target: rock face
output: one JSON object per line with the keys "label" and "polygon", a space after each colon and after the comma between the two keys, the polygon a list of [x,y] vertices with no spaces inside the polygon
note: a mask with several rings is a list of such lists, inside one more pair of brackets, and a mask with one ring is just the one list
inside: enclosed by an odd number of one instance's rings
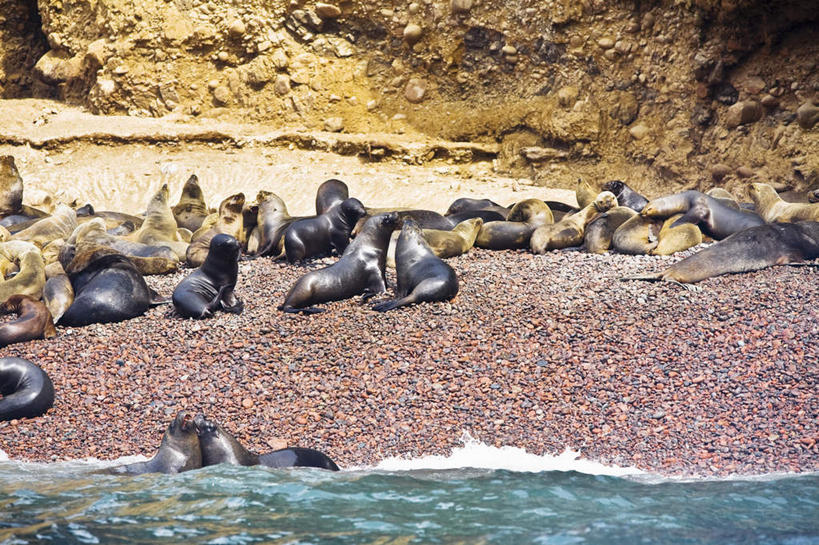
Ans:
{"label": "rock face", "polygon": [[[70,7],[57,0],[0,0],[0,96],[52,96],[83,105],[95,113],[158,117],[170,113],[322,128],[327,119],[342,118],[344,132],[405,131],[454,140],[503,141],[512,131],[534,135],[528,146],[559,149],[567,156],[560,160],[595,163],[598,178],[622,178],[621,164],[640,171],[641,191],[660,184],[667,190],[714,185],[709,166],[720,163],[762,168],[774,183],[805,187],[819,184],[819,137],[816,108],[819,79],[815,59],[819,57],[819,13],[810,3],[784,0],[773,11],[764,0],[617,3],[552,1],[527,3],[486,0],[299,2],[285,0],[245,3],[143,0],[136,14],[131,0],[73,0]],[[571,169],[540,174],[549,161],[522,161],[500,161],[495,168],[569,187],[576,183]],[[732,183],[736,177],[726,175],[719,182]]]}

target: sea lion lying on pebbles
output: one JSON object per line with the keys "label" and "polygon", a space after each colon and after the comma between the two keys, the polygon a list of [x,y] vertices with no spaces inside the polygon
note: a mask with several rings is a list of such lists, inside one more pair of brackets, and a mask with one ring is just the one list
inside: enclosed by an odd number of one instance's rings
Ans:
{"label": "sea lion lying on pebbles", "polygon": [[495,250],[520,249],[528,247],[532,233],[541,226],[554,223],[554,217],[548,205],[540,199],[527,199],[514,205],[507,216],[506,221],[484,223],[481,228],[475,240],[474,245],[480,248]]}
{"label": "sea lion lying on pebbles", "polygon": [[209,251],[202,265],[178,284],[173,293],[172,298],[175,309],[181,316],[199,319],[210,317],[216,310],[221,309],[231,313],[240,314],[244,307],[243,302],[236,297],[234,290],[238,276],[238,262],[241,252],[241,245],[235,237],[227,234],[217,234],[211,239]]}
{"label": "sea lion lying on pebbles", "polygon": [[444,215],[449,218],[454,215],[466,213],[474,211],[489,211],[494,212],[506,218],[511,208],[502,206],[488,199],[460,198],[454,201],[448,208]]}
{"label": "sea lion lying on pebbles", "polygon": [[701,231],[697,225],[690,223],[677,224],[677,220],[683,215],[679,214],[667,219],[663,224],[658,235],[658,239],[656,247],[650,251],[650,255],[670,255],[688,249],[701,243],[703,239]]}
{"label": "sea lion lying on pebbles", "polygon": [[19,231],[12,236],[12,240],[22,240],[30,242],[41,248],[45,247],[47,244],[56,239],[64,239],[70,236],[78,224],[76,214],[72,208],[62,204],[57,206],[53,215],[39,220],[26,229]]}
{"label": "sea lion lying on pebbles", "polygon": [[680,213],[685,214],[671,226],[675,226],[685,223],[692,223],[698,225],[703,233],[716,240],[721,240],[735,233],[754,226],[760,225],[766,222],[757,214],[749,211],[736,209],[698,191],[690,190],[652,200],[642,210],[641,215],[649,218],[666,219],[671,216]]}
{"label": "sea lion lying on pebbles", "polygon": [[59,323],[61,317],[74,301],[74,292],[70,280],[66,274],[58,274],[48,278],[45,284],[43,292],[43,301],[50,313],[54,323]]}
{"label": "sea lion lying on pebbles", "polygon": [[243,217],[243,210],[245,203],[245,197],[243,193],[237,193],[226,198],[220,204],[218,214],[209,216],[202,224],[200,228],[192,235],[191,240],[186,252],[186,259],[189,266],[198,267],[204,263],[213,238],[220,233],[230,235],[243,244],[245,237]]}
{"label": "sea lion lying on pebbles", "polygon": [[587,251],[591,253],[602,254],[609,250],[612,246],[612,239],[615,231],[625,222],[638,214],[631,208],[623,206],[618,206],[601,214],[592,220],[586,227],[586,231],[584,237],[584,245]]}
{"label": "sea lion lying on pebbles", "polygon": [[54,389],[52,381],[42,369],[30,361],[17,357],[5,357],[0,359],[0,421],[27,418],[34,418],[45,413],[54,405]]}
{"label": "sea lion lying on pebbles", "polygon": [[105,470],[103,473],[136,475],[148,473],[162,473],[169,474],[178,473],[202,467],[202,458],[199,440],[193,415],[186,411],[181,411],[169,425],[164,434],[158,451],[153,458],[145,462],[140,462],[118,466]]}
{"label": "sea lion lying on pebbles", "polygon": [[[423,236],[433,253],[441,259],[446,259],[464,254],[472,248],[483,224],[482,218],[473,218],[461,222],[450,231],[427,229],[422,230]],[[395,255],[397,240],[400,233],[393,232],[388,251],[387,266],[395,269]]]}
{"label": "sea lion lying on pebbles", "polygon": [[49,310],[43,303],[25,295],[15,294],[8,298],[0,307],[0,314],[14,313],[18,315],[16,320],[0,324],[0,346],[6,346],[10,344],[29,341],[35,339],[55,337],[57,333]]}
{"label": "sea lion lying on pebbles", "polygon": [[566,217],[557,223],[544,225],[535,230],[532,234],[530,240],[530,247],[534,253],[542,254],[549,250],[580,246],[583,242],[586,224],[590,222],[597,214],[607,211],[617,205],[617,200],[614,194],[608,191],[604,191],[597,196],[594,201],[575,214]]}
{"label": "sea lion lying on pebbles", "polygon": [[45,264],[40,251],[37,247],[30,243],[22,241],[7,241],[0,244],[0,254],[9,260],[18,263],[19,272],[12,278],[0,281],[0,303],[4,302],[13,295],[18,294],[27,295],[38,301],[41,297],[46,280],[45,275]]}

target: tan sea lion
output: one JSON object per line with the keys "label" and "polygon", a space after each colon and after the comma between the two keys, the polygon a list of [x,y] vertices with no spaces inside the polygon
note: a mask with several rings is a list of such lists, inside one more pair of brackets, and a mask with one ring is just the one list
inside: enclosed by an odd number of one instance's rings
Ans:
{"label": "tan sea lion", "polygon": [[141,227],[133,233],[125,237],[128,240],[154,246],[159,245],[170,247],[180,260],[185,259],[185,255],[188,245],[180,236],[178,232],[178,227],[168,203],[169,192],[167,184],[163,184],[159,191],[153,196],[148,204],[145,218]]}
{"label": "tan sea lion", "polygon": [[64,239],[68,237],[78,225],[75,211],[67,205],[62,204],[57,206],[53,215],[39,220],[29,227],[23,230],[18,232],[12,236],[12,240],[23,240],[31,242],[41,249],[52,241],[60,238]]}
{"label": "tan sea lion", "polygon": [[615,251],[626,254],[635,255],[647,255],[658,245],[658,237],[662,224],[662,220],[649,218],[641,215],[636,215],[623,223],[614,233],[612,240],[612,246]]}
{"label": "tan sea lion", "polygon": [[220,204],[218,214],[214,219],[212,215],[208,219],[192,237],[186,253],[186,259],[189,266],[194,267],[199,267],[204,263],[208,253],[212,239],[218,234],[224,234],[231,235],[242,244],[246,239],[243,223],[243,210],[245,202],[245,197],[243,193],[238,193],[225,198]]}
{"label": "tan sea lion", "polygon": [[183,186],[181,195],[177,204],[171,208],[178,227],[185,228],[192,232],[197,231],[201,226],[203,221],[210,213],[203,195],[197,176],[193,174],[188,179]]}
{"label": "tan sea lion", "polygon": [[143,275],[153,275],[168,274],[178,270],[180,262],[175,253],[171,248],[161,245],[153,246],[130,241],[123,238],[108,234],[105,229],[105,221],[100,217],[79,226],[72,234],[65,244],[77,245],[78,251],[83,252],[92,247],[106,247],[111,248],[128,257]]}
{"label": "tan sea lion", "polygon": [[0,305],[0,314],[6,314],[13,313],[18,315],[17,319],[0,325],[0,346],[6,346],[14,343],[25,342],[30,340],[55,337],[57,333],[49,310],[43,303],[26,295],[16,294],[9,297],[5,302]]}
{"label": "tan sea lion", "polygon": [[[438,258],[445,259],[460,256],[472,248],[484,221],[480,218],[473,218],[461,222],[451,231],[428,229],[422,230],[423,236],[431,250]],[[395,250],[400,231],[393,233],[387,257],[387,266],[395,269]]]}
{"label": "tan sea lion", "polygon": [[600,192],[599,186],[583,180],[578,180],[575,192],[579,208],[583,209],[592,204]]}
{"label": "tan sea lion", "polygon": [[554,217],[550,208],[545,202],[539,199],[526,199],[514,205],[507,216],[507,221],[499,221],[487,222],[483,224],[474,242],[475,247],[495,250],[514,249],[520,249],[528,247],[531,236],[535,229],[554,222]]}
{"label": "tan sea lion", "polygon": [[254,254],[262,256],[280,255],[283,250],[283,236],[285,231],[290,224],[305,217],[291,217],[283,200],[273,192],[262,190],[257,193],[256,200],[258,204],[258,208],[256,220],[257,226],[258,248]]}
{"label": "tan sea lion", "polygon": [[644,208],[640,214],[646,217],[660,219],[666,219],[671,216],[680,213],[685,214],[674,223],[678,225],[682,223],[693,223],[698,225],[703,233],[716,240],[720,240],[736,232],[765,223],[763,219],[756,213],[736,208],[721,201],[698,191],[690,190],[672,195],[661,197],[650,201]]}
{"label": "tan sea lion", "polygon": [[758,212],[766,222],[819,221],[819,203],[790,203],[783,200],[771,185],[763,183],[752,183],[749,189],[749,194],[755,205]]}
{"label": "tan sea lion", "polygon": [[617,198],[611,191],[605,191],[598,194],[594,201],[576,213],[563,219],[557,223],[544,225],[535,230],[532,234],[530,240],[530,248],[535,253],[542,254],[549,250],[580,246],[583,242],[586,225],[597,215],[617,206]]}
{"label": "tan sea lion", "polygon": [[19,214],[21,214],[23,194],[23,181],[16,167],[14,157],[9,155],[4,156],[0,156],[0,217],[4,217]]}
{"label": "tan sea lion", "polygon": [[586,231],[584,237],[584,246],[589,253],[601,254],[607,252],[612,246],[612,240],[614,233],[624,222],[637,215],[637,212],[631,208],[624,206],[618,206],[601,214],[592,220],[586,227]]}
{"label": "tan sea lion", "polygon": [[701,243],[703,238],[702,233],[697,225],[690,223],[683,223],[675,226],[675,222],[684,215],[679,214],[667,219],[663,224],[658,235],[658,245],[649,253],[652,255],[670,255],[688,249]]}
{"label": "tan sea lion", "polygon": [[4,302],[13,295],[18,294],[28,295],[37,300],[41,299],[45,280],[45,265],[40,251],[36,247],[20,252],[14,250],[8,251],[12,243],[22,241],[11,241],[0,244],[0,252],[8,258],[19,262],[19,271],[13,278],[0,282],[0,303]]}
{"label": "tan sea lion", "polygon": [[[68,276],[64,273],[54,275],[49,277],[45,284],[43,292],[43,301],[50,313],[54,322],[58,322],[74,301],[74,291]],[[63,270],[61,264],[59,269]]]}

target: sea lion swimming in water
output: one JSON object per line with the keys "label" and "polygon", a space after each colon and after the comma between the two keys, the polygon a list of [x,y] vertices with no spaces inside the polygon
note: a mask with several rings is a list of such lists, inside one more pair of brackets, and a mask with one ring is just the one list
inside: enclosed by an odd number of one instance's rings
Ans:
{"label": "sea lion swimming in water", "polygon": [[340,471],[335,462],[322,452],[313,449],[296,447],[281,449],[266,454],[258,455],[249,451],[217,422],[207,419],[202,415],[197,415],[195,421],[201,449],[203,467],[224,463],[233,465],[252,466],[260,465],[268,467],[280,468],[289,467],[311,467],[336,471]]}
{"label": "sea lion swimming in water", "polygon": [[34,418],[45,413],[53,406],[55,394],[53,384],[48,375],[39,367],[30,361],[17,357],[5,357],[0,359],[0,421],[27,418]]}
{"label": "sea lion swimming in water", "polygon": [[24,342],[31,340],[43,338],[54,338],[57,334],[51,315],[48,309],[43,303],[25,295],[15,294],[8,298],[0,307],[0,314],[14,313],[18,315],[17,320],[0,324],[0,346],[6,346],[10,344]]}
{"label": "sea lion swimming in water", "polygon": [[202,467],[202,457],[199,440],[193,416],[188,411],[181,411],[169,425],[164,434],[159,449],[153,458],[145,462],[140,462],[108,468],[104,473],[136,475],[148,473],[162,473],[169,474],[178,473]]}

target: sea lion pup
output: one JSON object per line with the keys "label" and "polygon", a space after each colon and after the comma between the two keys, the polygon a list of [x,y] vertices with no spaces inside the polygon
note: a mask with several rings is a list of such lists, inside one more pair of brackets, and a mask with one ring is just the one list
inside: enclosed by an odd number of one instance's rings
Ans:
{"label": "sea lion pup", "polygon": [[362,203],[357,198],[349,198],[336,206],[332,207],[325,213],[314,218],[302,219],[291,223],[284,233],[284,252],[290,264],[312,258],[328,256],[334,250],[341,256],[349,243],[351,233],[358,220],[366,215],[366,211]]}
{"label": "sea lion pup", "polygon": [[763,183],[752,183],[749,189],[749,194],[755,205],[758,212],[766,222],[819,221],[819,203],[790,203],[783,200],[771,185]]}
{"label": "sea lion pup", "polygon": [[372,308],[377,311],[384,312],[403,306],[423,302],[433,302],[450,300],[457,295],[459,288],[457,276],[451,267],[433,253],[426,241],[420,228],[410,218],[404,221],[396,247],[396,271],[397,279],[396,298],[376,304]]}
{"label": "sea lion pup", "polygon": [[614,232],[612,239],[612,248],[617,252],[632,255],[647,255],[658,245],[658,237],[662,224],[662,220],[650,218],[637,214],[632,217],[621,224]]}
{"label": "sea lion pup", "polygon": [[226,234],[232,236],[241,243],[246,240],[243,219],[243,210],[246,198],[242,192],[228,197],[220,203],[218,215],[213,215],[208,217],[197,232],[193,234],[190,244],[187,249],[186,256],[188,265],[192,267],[199,267],[204,263],[210,247],[211,241],[217,234]]}
{"label": "sea lion pup", "polygon": [[181,411],[169,425],[164,434],[159,449],[153,458],[145,462],[140,462],[118,466],[106,469],[103,473],[136,475],[148,473],[162,473],[169,474],[178,473],[202,467],[202,458],[199,441],[193,416],[188,411]]}
{"label": "sea lion pup", "polygon": [[37,301],[41,298],[46,279],[45,274],[45,265],[40,251],[32,244],[21,241],[11,241],[0,244],[0,253],[10,260],[19,263],[19,272],[12,278],[0,282],[0,303],[4,302],[13,295],[18,294],[28,295]]}
{"label": "sea lion pup", "polygon": [[685,214],[676,221],[674,226],[684,223],[693,223],[699,226],[703,233],[716,240],[720,240],[736,232],[755,226],[763,224],[764,220],[756,213],[736,209],[698,191],[690,190],[652,200],[642,210],[641,215],[650,218],[666,219],[671,216],[680,213]]}
{"label": "sea lion pup", "polygon": [[345,299],[362,294],[364,300],[386,291],[385,266],[387,249],[392,231],[398,222],[398,213],[390,212],[371,217],[366,222],[363,229],[347,248],[337,262],[325,268],[309,272],[297,280],[288,293],[283,304],[278,309],[287,312],[317,313],[326,310],[313,307],[312,305]]}
{"label": "sea lion pup", "polygon": [[66,205],[61,204],[57,206],[53,215],[39,220],[26,229],[19,231],[12,236],[12,240],[23,240],[31,242],[41,249],[53,240],[60,238],[66,239],[78,225],[76,214],[74,210]]}
{"label": "sea lion pup", "polygon": [[262,190],[257,193],[256,199],[258,206],[256,221],[259,240],[257,250],[254,254],[261,256],[280,255],[283,250],[283,235],[289,225],[298,220],[308,218],[290,216],[283,200],[273,192]]}
{"label": "sea lion pup", "polygon": [[201,449],[203,467],[224,463],[234,465],[251,466],[260,465],[277,468],[290,467],[312,467],[336,471],[340,470],[335,462],[322,452],[313,449],[296,447],[277,450],[264,455],[258,455],[249,451],[233,436],[222,427],[218,422],[207,419],[202,415],[197,415],[195,421]]}
{"label": "sea lion pup", "polygon": [[75,296],[73,302],[58,321],[59,325],[74,326],[83,326],[95,323],[117,322],[142,315],[150,306],[170,302],[163,299],[147,286],[142,275],[129,258],[110,248],[104,247],[78,248],[72,245],[66,245],[61,252],[60,261],[70,280]]}
{"label": "sea lion pup", "polygon": [[708,278],[724,274],[747,272],[778,265],[798,263],[819,258],[819,222],[806,221],[794,223],[775,223],[756,226],[737,233],[702,250],[672,265],[663,271],[651,274],[625,277],[624,280],[668,281],[675,283],[695,283]]}
{"label": "sea lion pup", "polygon": [[[479,218],[472,218],[463,221],[450,231],[427,229],[422,230],[424,238],[435,255],[442,259],[460,256],[473,247],[476,238],[483,224],[483,220]],[[397,242],[400,232],[393,232],[390,242],[387,259],[387,266],[395,269],[395,255]]]}
{"label": "sea lion pup", "polygon": [[649,201],[642,195],[633,190],[621,180],[614,180],[604,183],[601,191],[610,191],[616,196],[618,205],[630,208],[637,212],[641,211]]}
{"label": "sea lion pup", "polygon": [[160,245],[170,247],[180,260],[184,260],[188,244],[181,238],[178,232],[178,227],[168,203],[169,190],[167,184],[163,184],[160,189],[150,200],[143,223],[138,230],[124,238],[131,241],[149,245]]}
{"label": "sea lion pup", "polygon": [[0,314],[14,313],[18,315],[17,319],[0,325],[0,346],[6,346],[10,344],[29,341],[35,339],[56,337],[56,331],[50,312],[44,304],[25,295],[16,294],[8,298],[0,307]]}
{"label": "sea lion pup", "polygon": [[209,251],[202,265],[178,284],[173,292],[172,301],[177,312],[184,317],[200,319],[211,317],[216,310],[221,309],[231,313],[240,314],[244,307],[243,302],[236,297],[234,290],[238,277],[238,261],[241,254],[241,245],[235,237],[221,233],[211,238]]}
{"label": "sea lion pup", "polygon": [[677,220],[683,215],[679,214],[669,218],[664,221],[657,237],[657,246],[650,251],[650,255],[670,255],[688,249],[701,243],[703,239],[701,231],[697,225],[690,223],[676,224]]}
{"label": "sea lion pup", "polygon": [[453,215],[474,211],[490,211],[495,212],[503,216],[505,220],[512,207],[505,207],[500,205],[489,199],[458,198],[449,206],[444,216],[449,217]]}
{"label": "sea lion pup", "polygon": [[612,208],[617,205],[617,199],[614,194],[608,191],[604,191],[599,194],[594,201],[575,214],[566,217],[557,223],[544,225],[535,230],[532,234],[530,240],[530,248],[535,253],[542,254],[549,250],[560,249],[582,245],[586,226],[595,216]]}
{"label": "sea lion pup", "polygon": [[601,191],[598,185],[579,179],[576,188],[575,193],[579,208],[583,209],[592,204]]}
{"label": "sea lion pup", "polygon": [[54,389],[52,381],[42,369],[30,361],[17,357],[2,357],[0,361],[0,421],[24,418],[34,418],[45,413],[54,405]]}
{"label": "sea lion pup", "polygon": [[43,301],[49,312],[54,323],[58,323],[65,312],[71,305],[74,299],[74,292],[70,280],[66,274],[60,274],[49,277],[45,284],[43,292]]}
{"label": "sea lion pup", "polygon": [[317,215],[321,215],[326,213],[333,207],[341,203],[349,198],[349,189],[345,182],[337,179],[328,179],[320,185],[317,190],[315,203]]}
{"label": "sea lion pup", "polygon": [[483,224],[474,242],[476,247],[494,250],[505,250],[528,248],[531,235],[537,228],[554,222],[554,217],[548,205],[540,199],[527,199],[514,205],[507,216],[507,221],[499,222],[488,222]]}
{"label": "sea lion pup", "polygon": [[130,241],[123,238],[110,235],[105,230],[105,221],[100,217],[78,226],[65,243],[77,246],[81,251],[90,247],[109,247],[130,258],[132,262],[143,275],[153,275],[168,274],[178,270],[180,262],[173,250],[166,246],[153,246]]}
{"label": "sea lion pup", "polygon": [[624,222],[637,215],[637,212],[628,207],[622,206],[616,206],[593,219],[586,227],[586,231],[584,237],[584,247],[590,253],[601,254],[607,252],[612,246],[612,241],[614,233]]}
{"label": "sea lion pup", "polygon": [[196,175],[192,174],[184,184],[182,190],[178,203],[171,209],[178,227],[184,228],[194,232],[198,230],[205,219],[210,213]]}

